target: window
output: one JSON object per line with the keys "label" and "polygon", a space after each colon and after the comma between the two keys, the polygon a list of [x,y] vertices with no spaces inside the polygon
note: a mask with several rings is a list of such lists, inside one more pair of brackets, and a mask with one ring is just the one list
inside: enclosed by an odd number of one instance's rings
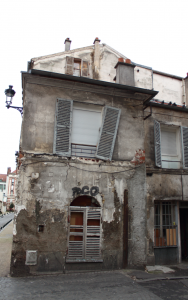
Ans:
{"label": "window", "polygon": [[177,246],[177,241],[176,234],[177,228],[175,219],[176,210],[175,212],[176,205],[172,202],[166,201],[164,202],[156,202],[154,205],[155,214],[154,219],[155,217],[154,226],[154,246],[157,247],[162,247]]}
{"label": "window", "polygon": [[0,184],[0,191],[3,191],[3,184]]}
{"label": "window", "polygon": [[155,149],[155,160],[156,166],[164,168],[178,169],[183,166],[183,168],[188,168],[188,127],[178,127],[165,125],[158,123],[160,122],[155,121],[154,126]]}
{"label": "window", "polygon": [[91,157],[89,158],[95,157],[96,148],[99,136],[99,132],[101,125],[102,119],[101,115],[102,111],[102,107],[95,105],[89,105],[77,103],[73,103],[73,117],[72,126],[71,149],[71,155],[75,156],[86,157]]}
{"label": "window", "polygon": [[[101,253],[101,207],[95,207],[94,203],[92,208],[89,203],[89,206],[85,206],[86,207],[80,206],[70,206],[69,214],[68,239],[68,251],[67,255],[66,262],[102,262]],[[91,201],[88,196],[81,196],[76,199],[80,204],[85,202],[86,205],[90,202],[95,201],[94,197]]]}
{"label": "window", "polygon": [[120,116],[121,110],[117,108],[106,106],[102,110],[100,105],[80,104],[71,100],[57,99],[56,110],[56,118],[54,140],[54,153],[64,156],[70,157],[71,155],[75,156],[94,157],[106,160],[111,160],[113,152]]}
{"label": "window", "polygon": [[72,57],[68,56],[66,58],[66,67],[65,65],[66,70],[65,73],[69,75],[78,76],[88,77],[89,75],[89,63],[88,61],[77,58]]}

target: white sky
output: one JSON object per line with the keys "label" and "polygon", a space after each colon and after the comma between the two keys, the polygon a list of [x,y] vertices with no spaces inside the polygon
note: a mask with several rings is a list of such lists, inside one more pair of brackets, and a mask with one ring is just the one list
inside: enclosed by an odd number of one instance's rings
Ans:
{"label": "white sky", "polygon": [[72,40],[71,49],[92,45],[95,37],[99,37],[102,43],[106,43],[135,62],[141,64],[152,67],[153,69],[185,77],[188,70],[187,60],[188,52],[187,23],[188,1],[184,0],[175,1],[171,0],[121,0],[112,1],[102,0],[87,1],[82,0],[72,1],[55,0],[51,1],[47,0],[30,1],[18,0],[1,0],[0,7],[0,16],[1,66],[0,74],[1,78],[0,101],[0,130],[1,134],[0,145],[0,173],[6,173],[8,165],[15,170],[15,151],[19,149],[19,142],[21,123],[21,116],[19,112],[13,109],[6,110],[5,105],[5,96],[4,91],[11,84],[16,92],[12,105],[18,106],[22,106],[21,76],[20,71],[27,71],[27,63],[31,58],[64,51],[64,40],[68,37]]}

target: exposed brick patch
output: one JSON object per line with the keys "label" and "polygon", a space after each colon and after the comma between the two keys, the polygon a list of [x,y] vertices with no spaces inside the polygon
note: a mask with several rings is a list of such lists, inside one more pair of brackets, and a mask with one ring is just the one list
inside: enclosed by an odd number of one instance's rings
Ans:
{"label": "exposed brick patch", "polygon": [[134,158],[131,160],[131,164],[132,162],[135,166],[138,165],[145,163],[145,150],[142,150],[140,149],[136,151],[135,154]]}

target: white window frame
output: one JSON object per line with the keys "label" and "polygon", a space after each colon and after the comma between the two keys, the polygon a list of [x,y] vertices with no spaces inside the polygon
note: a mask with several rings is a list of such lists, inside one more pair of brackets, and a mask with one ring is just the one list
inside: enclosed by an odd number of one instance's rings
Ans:
{"label": "white window frame", "polygon": [[161,142],[161,154],[162,164],[162,168],[171,169],[180,169],[182,166],[182,160],[181,141],[181,134],[180,127],[170,126],[161,124],[161,137],[163,131],[171,133],[169,132],[171,132],[175,133],[176,137],[176,148],[177,154],[175,155],[171,155],[162,153],[162,139]]}

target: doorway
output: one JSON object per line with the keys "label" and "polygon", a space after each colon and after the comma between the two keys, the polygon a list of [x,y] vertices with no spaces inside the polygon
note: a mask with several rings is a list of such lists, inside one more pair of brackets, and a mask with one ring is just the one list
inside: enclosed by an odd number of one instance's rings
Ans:
{"label": "doorway", "polygon": [[182,260],[187,260],[188,262],[188,208],[180,208],[180,222],[181,240],[181,256]]}

